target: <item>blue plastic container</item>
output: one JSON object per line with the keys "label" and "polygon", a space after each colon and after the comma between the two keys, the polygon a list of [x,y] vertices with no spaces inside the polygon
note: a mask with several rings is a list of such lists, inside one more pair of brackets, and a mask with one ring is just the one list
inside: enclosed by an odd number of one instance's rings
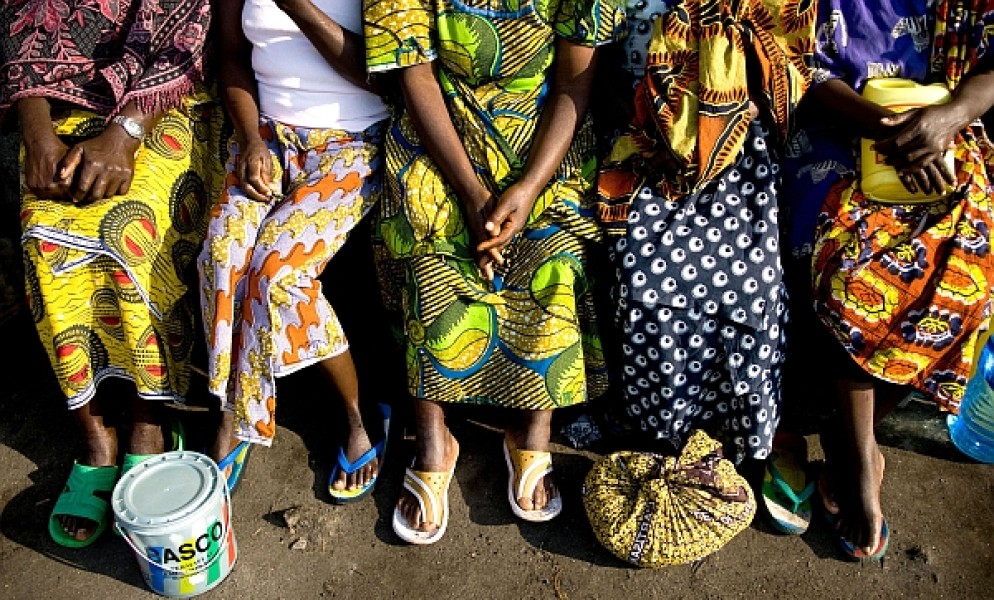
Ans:
{"label": "blue plastic container", "polygon": [[951,415],[947,420],[950,435],[955,446],[966,455],[980,462],[994,463],[994,390],[991,385],[994,381],[994,336],[984,345],[975,373],[968,382],[960,408],[959,417]]}

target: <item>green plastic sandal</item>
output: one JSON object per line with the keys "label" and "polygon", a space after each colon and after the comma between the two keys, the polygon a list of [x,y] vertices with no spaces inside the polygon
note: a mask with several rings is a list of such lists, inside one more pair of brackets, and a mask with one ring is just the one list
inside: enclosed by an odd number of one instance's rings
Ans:
{"label": "green plastic sandal", "polygon": [[[118,478],[119,470],[118,466],[91,467],[75,462],[65,487],[55,504],[49,519],[49,533],[55,543],[68,548],[84,548],[95,542],[108,527],[110,506],[107,499],[97,494],[102,493],[109,497]],[[84,540],[78,540],[66,532],[56,517],[62,515],[91,520],[97,524],[92,534]]]}
{"label": "green plastic sandal", "polygon": [[[176,418],[168,418],[167,421],[170,431],[170,446],[169,450],[174,451],[185,450],[185,429],[180,420]],[[122,464],[121,475],[125,474],[131,469],[141,463],[158,455],[156,454],[135,454],[125,453]]]}
{"label": "green plastic sandal", "polygon": [[762,505],[771,525],[780,532],[791,535],[798,535],[804,533],[810,525],[812,514],[810,499],[815,490],[815,482],[809,479],[807,475],[806,460],[807,450],[804,438],[784,433],[777,433],[773,443],[774,450],[767,461],[762,488]]}

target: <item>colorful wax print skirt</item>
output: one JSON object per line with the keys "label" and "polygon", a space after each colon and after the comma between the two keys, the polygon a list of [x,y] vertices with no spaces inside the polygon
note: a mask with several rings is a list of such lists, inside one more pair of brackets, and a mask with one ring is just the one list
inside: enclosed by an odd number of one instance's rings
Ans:
{"label": "colorful wax print skirt", "polygon": [[[85,204],[37,198],[22,185],[22,225],[28,300],[38,332],[71,410],[91,400],[101,379],[112,376],[134,381],[140,398],[182,400],[189,384],[189,358],[196,335],[193,315],[196,299],[187,294],[188,286],[197,280],[193,264],[203,239],[210,199],[220,189],[223,173],[219,156],[222,117],[219,105],[200,97],[188,100],[182,108],[168,111],[144,140],[136,158],[133,180],[127,194]],[[101,132],[106,119],[92,113],[76,110],[54,118],[55,132],[70,144]]]}

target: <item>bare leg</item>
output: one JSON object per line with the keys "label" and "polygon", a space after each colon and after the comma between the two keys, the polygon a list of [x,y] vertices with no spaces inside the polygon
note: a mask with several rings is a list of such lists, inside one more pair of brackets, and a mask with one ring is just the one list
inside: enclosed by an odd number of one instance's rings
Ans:
{"label": "bare leg", "polygon": [[[520,420],[505,430],[505,439],[509,450],[519,449],[544,452],[549,450],[552,414],[551,410],[538,411],[534,410],[521,411]],[[524,510],[539,510],[545,507],[549,501],[557,496],[557,491],[552,478],[547,476],[543,478],[542,484],[536,486],[533,496],[529,498],[523,497],[517,499],[518,505]]]}
{"label": "bare leg", "polygon": [[[216,436],[212,445],[209,451],[211,456],[214,461],[219,463],[241,442],[234,434],[234,411],[222,410]],[[225,473],[226,478],[229,473]]]}
{"label": "bare leg", "polygon": [[883,521],[880,496],[885,464],[874,434],[875,393],[873,383],[842,380],[837,383],[841,406],[841,416],[846,437],[848,460],[848,470],[835,469],[840,485],[841,518],[839,526],[840,534],[869,555],[878,549]]}
{"label": "bare leg", "polygon": [[875,384],[874,425],[876,425],[889,414],[911,393],[912,389],[910,386],[901,386],[878,380]]}
{"label": "bare leg", "polygon": [[165,448],[161,417],[162,409],[160,402],[144,400],[134,395],[132,401],[132,428],[127,448],[128,453],[136,455],[162,454]]}
{"label": "bare leg", "polygon": [[[353,463],[372,447],[362,420],[359,403],[359,391],[356,370],[349,350],[324,360],[318,363],[334,388],[342,399],[345,410],[348,429],[345,451],[346,458]],[[347,476],[342,470],[332,485],[336,490],[355,489],[366,485],[376,476],[379,467],[378,460],[374,459],[364,467]]]}
{"label": "bare leg", "polygon": [[[88,466],[114,466],[117,461],[117,436],[115,426],[105,423],[105,400],[99,390],[95,397],[88,403],[72,412],[84,443],[84,450],[79,462]],[[89,519],[59,514],[56,518],[67,534],[82,542],[92,535],[97,524]]]}
{"label": "bare leg", "polygon": [[[428,400],[414,399],[414,409],[416,433],[416,458],[413,470],[433,472],[448,472],[454,468],[458,454],[458,443],[446,425],[444,411],[440,404]],[[397,507],[403,517],[412,528],[427,532],[435,531],[441,524],[423,520],[417,499],[406,489],[402,489]]]}

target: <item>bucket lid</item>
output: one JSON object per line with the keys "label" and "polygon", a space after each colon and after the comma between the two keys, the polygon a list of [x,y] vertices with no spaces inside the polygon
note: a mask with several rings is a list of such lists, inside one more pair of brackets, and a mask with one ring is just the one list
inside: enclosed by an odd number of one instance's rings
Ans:
{"label": "bucket lid", "polygon": [[179,521],[198,511],[215,492],[222,481],[217,465],[206,455],[190,451],[174,451],[161,454],[140,463],[123,475],[114,488],[111,499],[116,520],[126,525],[149,526],[161,526]]}

